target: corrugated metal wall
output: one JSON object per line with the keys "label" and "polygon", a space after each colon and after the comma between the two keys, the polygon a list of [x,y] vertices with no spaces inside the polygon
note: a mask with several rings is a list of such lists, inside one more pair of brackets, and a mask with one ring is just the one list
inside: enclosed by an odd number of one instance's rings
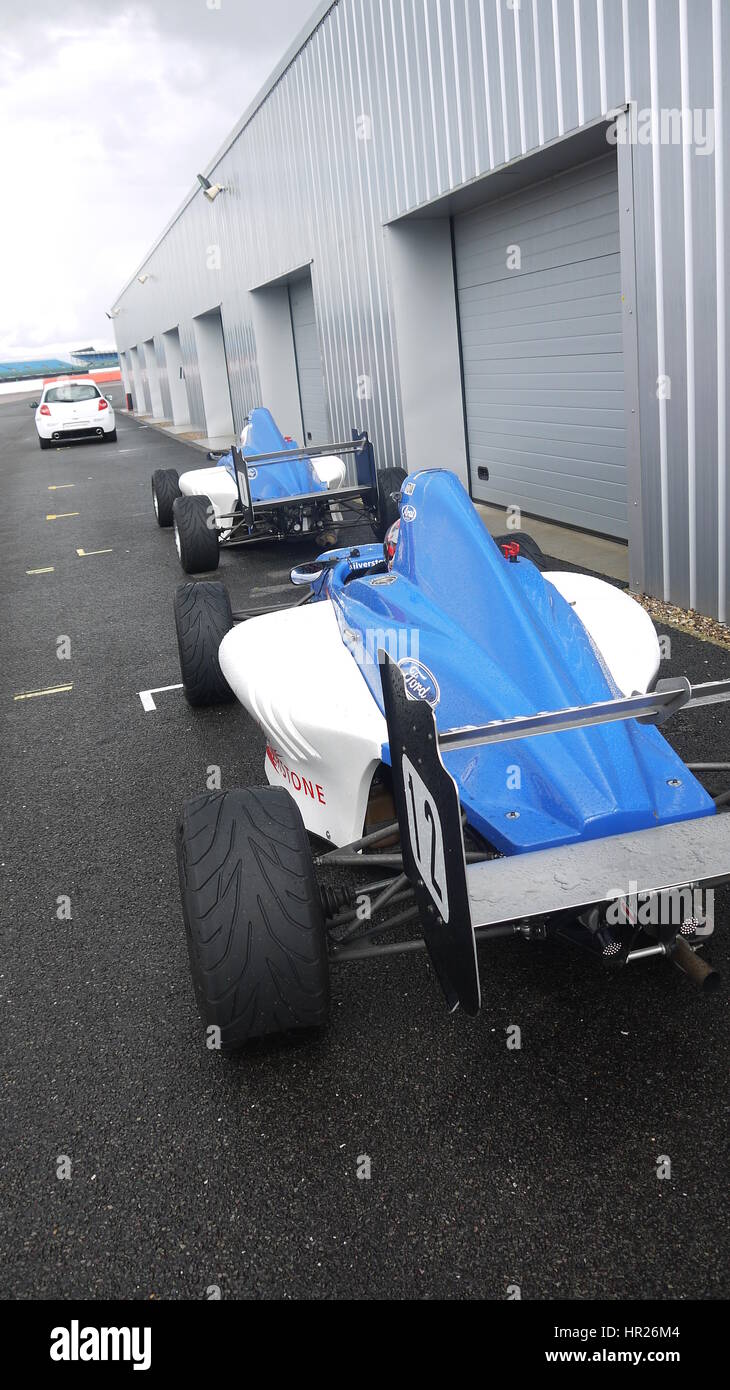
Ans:
{"label": "corrugated metal wall", "polygon": [[[205,429],[191,322],[193,315],[221,304],[236,424],[258,402],[260,391],[247,290],[311,262],[322,347],[333,434],[347,436],[353,423],[370,431],[381,463],[398,463],[403,452],[395,345],[382,224],[632,100],[639,108],[715,108],[714,151],[703,155],[680,143],[634,147],[634,206],[645,589],[725,618],[728,610],[727,537],[730,521],[727,483],[727,228],[730,220],[729,101],[722,99],[722,79],[730,70],[730,9],[725,0],[416,0],[338,0],[214,168],[215,178],[229,190],[212,204],[195,195],[144,264],[150,279],[142,286],[134,278],[121,297],[115,328],[120,349],[146,340],[179,323],[192,421]],[[658,377],[670,378],[671,399],[657,399]]]}

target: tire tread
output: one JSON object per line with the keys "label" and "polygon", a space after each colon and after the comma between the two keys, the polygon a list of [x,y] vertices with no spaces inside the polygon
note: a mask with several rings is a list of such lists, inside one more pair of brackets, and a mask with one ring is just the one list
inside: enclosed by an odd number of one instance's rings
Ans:
{"label": "tire tread", "polygon": [[179,485],[179,475],[176,469],[158,469],[151,475],[153,498],[156,493],[158,504],[158,512],[157,517],[158,525],[162,528],[171,527],[173,519],[173,508],[175,500],[181,496]]}
{"label": "tire tread", "polygon": [[219,665],[218,650],[223,637],[234,626],[229,593],[222,582],[194,582],[179,586],[175,594],[174,608],[181,674],[186,698],[192,706],[199,707],[230,702],[235,698]]}
{"label": "tire tread", "polygon": [[177,526],[181,550],[181,563],[184,571],[189,574],[211,573],[219,568],[219,540],[217,530],[209,524],[212,505],[209,498],[201,495],[178,497],[173,504],[173,524]]}
{"label": "tire tread", "polygon": [[222,1051],[232,1051],[252,1040],[323,1027],[330,1003],[325,930],[307,835],[297,806],[284,788],[267,788],[206,795],[187,802],[178,832],[178,864],[189,954],[197,1000],[205,1025],[220,1027]]}

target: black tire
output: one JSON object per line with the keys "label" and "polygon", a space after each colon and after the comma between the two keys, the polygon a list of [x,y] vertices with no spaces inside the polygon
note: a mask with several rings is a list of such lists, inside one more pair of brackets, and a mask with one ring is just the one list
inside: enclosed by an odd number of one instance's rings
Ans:
{"label": "black tire", "polygon": [[208,573],[218,569],[219,561],[219,534],[212,523],[214,518],[211,500],[204,496],[183,496],[176,499],[173,505],[173,523],[177,551],[184,572],[188,574]]}
{"label": "black tire", "polygon": [[110,442],[117,442],[117,431],[115,427],[111,432],[106,433],[103,438],[103,442],[107,443]]}
{"label": "black tire", "polygon": [[43,438],[39,436],[39,445],[42,450],[45,450],[51,448],[52,441],[48,439]]}
{"label": "black tire", "polygon": [[257,1039],[268,1039],[320,1029],[328,1022],[330,990],[326,931],[309,842],[298,807],[285,789],[271,787],[260,790],[240,790],[197,797],[186,803],[177,835],[178,872],[191,972],[199,1011],[206,1029],[219,1027],[221,1051],[230,1053]]}
{"label": "black tire", "polygon": [[373,527],[377,539],[384,541],[389,528],[400,518],[400,508],[399,503],[395,498],[401,491],[408,475],[402,468],[388,468],[378,472],[377,479],[377,520]]}
{"label": "black tire", "polygon": [[229,594],[224,584],[220,582],[182,584],[177,590],[174,599],[174,610],[181,674],[185,695],[190,705],[200,707],[229,702],[235,697],[220,668],[218,653],[221,641],[234,625]]}
{"label": "black tire", "polygon": [[179,486],[179,475],[177,470],[160,470],[154,472],[151,480],[153,504],[158,524],[161,528],[171,527],[173,523],[173,504],[182,495]]}
{"label": "black tire", "polygon": [[538,543],[528,534],[519,530],[493,537],[497,547],[515,542],[520,545],[520,554],[534,563],[539,570],[543,571],[549,568],[548,562]]}

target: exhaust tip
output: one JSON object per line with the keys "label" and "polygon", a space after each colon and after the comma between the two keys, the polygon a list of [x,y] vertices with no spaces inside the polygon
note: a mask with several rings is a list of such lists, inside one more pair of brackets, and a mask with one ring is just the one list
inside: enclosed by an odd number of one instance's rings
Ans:
{"label": "exhaust tip", "polygon": [[708,973],[700,985],[702,992],[709,995],[715,993],[720,987],[722,983],[722,976],[720,972],[712,967],[707,966]]}
{"label": "exhaust tip", "polygon": [[681,936],[677,936],[670,958],[676,966],[680,969],[701,989],[702,993],[708,995],[717,991],[723,981],[720,973],[687,945],[686,941]]}

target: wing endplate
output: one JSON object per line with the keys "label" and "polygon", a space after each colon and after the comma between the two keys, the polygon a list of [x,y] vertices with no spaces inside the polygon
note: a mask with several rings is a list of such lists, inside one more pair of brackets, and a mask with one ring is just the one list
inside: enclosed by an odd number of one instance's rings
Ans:
{"label": "wing endplate", "polygon": [[444,766],[438,750],[438,734],[433,710],[426,701],[409,699],[401,670],[383,650],[379,657],[390,750],[395,801],[401,835],[404,871],[414,887],[424,939],[450,1009],[460,1006],[471,1016],[479,1012],[481,1001],[476,948],[469,903],[461,811],[456,783]]}

